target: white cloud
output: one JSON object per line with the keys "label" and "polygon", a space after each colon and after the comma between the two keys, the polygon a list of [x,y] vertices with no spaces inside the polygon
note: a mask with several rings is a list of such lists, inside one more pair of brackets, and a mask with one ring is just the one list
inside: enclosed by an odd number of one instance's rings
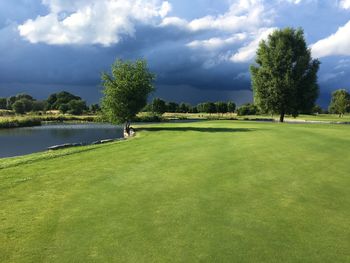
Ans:
{"label": "white cloud", "polygon": [[326,38],[320,40],[311,46],[313,56],[319,58],[334,55],[350,55],[350,20],[343,26],[338,28],[337,32],[333,34]]}
{"label": "white cloud", "polygon": [[226,38],[220,38],[216,37],[205,40],[196,40],[191,42],[187,44],[187,46],[193,48],[212,49],[218,49],[228,45],[230,45],[243,40],[247,38],[247,34],[245,33],[236,33],[238,34],[234,34],[232,37]]}
{"label": "white cloud", "polygon": [[45,16],[38,16],[35,20],[30,19],[18,27],[20,35],[32,43],[44,42],[50,44],[101,44],[107,46],[119,42],[124,35],[132,36],[135,31],[135,23],[153,23],[155,19],[164,18],[171,9],[171,5],[167,1],[153,0],[101,0],[97,1],[89,0],[43,0],[43,4],[47,5],[51,12]]}
{"label": "white cloud", "polygon": [[258,30],[258,32],[253,36],[253,40],[250,43],[243,47],[239,49],[236,53],[231,56],[230,60],[233,62],[238,62],[242,63],[243,62],[247,62],[251,60],[255,57],[256,51],[259,45],[260,41],[267,39],[268,35],[272,33],[276,28],[262,28]]}
{"label": "white cloud", "polygon": [[339,3],[340,7],[344,9],[350,9],[350,0],[341,0]]}
{"label": "white cloud", "polygon": [[240,30],[254,29],[258,28],[263,24],[269,23],[271,22],[266,10],[265,9],[263,0],[239,0],[230,5],[229,9],[226,13],[215,16],[209,15],[202,17],[189,21],[187,21],[178,17],[169,17],[165,18],[161,24],[161,26],[167,26],[171,25],[180,27],[190,31],[216,30],[232,32]]}

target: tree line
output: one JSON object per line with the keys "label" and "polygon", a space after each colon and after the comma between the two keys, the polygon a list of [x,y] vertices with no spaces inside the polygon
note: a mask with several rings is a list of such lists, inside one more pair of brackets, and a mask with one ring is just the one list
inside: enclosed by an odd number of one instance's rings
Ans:
{"label": "tree line", "polygon": [[222,114],[230,112],[231,113],[235,112],[236,108],[236,104],[232,101],[226,102],[222,101],[214,102],[206,102],[200,103],[194,106],[188,103],[184,103],[168,102],[159,98],[154,98],[151,102],[144,107],[142,111],[147,112],[151,112],[155,114],[159,114],[160,115],[166,112],[171,113],[215,113]]}
{"label": "tree line", "polygon": [[[317,81],[317,73],[321,64],[319,60],[312,58],[310,49],[306,44],[303,29],[288,28],[276,30],[268,36],[267,40],[262,40],[257,48],[255,63],[250,66],[251,81],[254,97],[254,104],[246,104],[237,109],[237,113],[241,115],[261,113],[266,114],[279,114],[280,123],[284,121],[285,114],[295,117],[303,113],[321,113],[323,109],[315,104],[319,94],[319,87]],[[102,82],[104,96],[102,100],[102,112],[108,121],[119,123],[124,123],[126,132],[130,131],[130,122],[138,112],[143,110],[161,114],[165,112],[195,112],[220,113],[233,112],[233,102],[203,102],[194,107],[185,103],[178,104],[173,102],[166,102],[157,98],[147,105],[147,98],[154,90],[155,74],[149,71],[146,60],[140,59],[134,62],[117,59],[111,67],[111,74],[102,73]],[[350,95],[345,89],[336,91],[332,95],[332,100],[328,110],[332,113],[337,113],[340,117],[350,110]]]}
{"label": "tree line", "polygon": [[93,104],[88,107],[85,101],[80,97],[65,91],[61,91],[63,92],[54,93],[49,96],[46,100],[37,100],[30,95],[24,93],[13,96],[6,98],[0,98],[0,109],[7,110],[12,110],[18,114],[23,114],[29,112],[39,112],[46,111],[57,110],[64,114],[67,113],[75,115],[80,115],[87,112],[91,113],[95,113],[101,110],[98,104]]}

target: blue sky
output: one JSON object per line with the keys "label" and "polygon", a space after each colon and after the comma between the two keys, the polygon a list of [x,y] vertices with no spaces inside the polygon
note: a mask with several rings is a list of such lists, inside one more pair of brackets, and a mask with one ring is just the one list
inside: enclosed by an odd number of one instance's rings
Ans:
{"label": "blue sky", "polygon": [[329,101],[329,95],[334,89],[343,88],[350,89],[350,0],[171,0],[167,1],[153,0],[0,0],[0,96],[9,96],[21,92],[32,94],[39,98],[46,98],[49,94],[61,90],[66,90],[76,93],[91,102],[97,102],[100,98],[100,72],[109,70],[111,64],[116,58],[131,59],[142,57],[148,60],[151,70],[157,74],[157,91],[154,95],[169,100],[196,103],[207,100],[233,100],[240,104],[252,100],[248,67],[253,61],[258,43],[276,28],[293,27],[303,27],[305,36],[314,58],[319,58],[322,64],[319,74],[319,83],[321,91],[319,103],[326,107]]}

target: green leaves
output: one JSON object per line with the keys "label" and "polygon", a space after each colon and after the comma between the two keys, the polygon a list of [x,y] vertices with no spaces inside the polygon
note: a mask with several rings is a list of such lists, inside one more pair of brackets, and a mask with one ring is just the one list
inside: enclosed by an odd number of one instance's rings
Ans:
{"label": "green leaves", "polygon": [[129,122],[146,104],[148,95],[154,90],[153,83],[155,79],[155,75],[149,71],[146,60],[137,60],[134,62],[130,61],[116,60],[111,68],[112,76],[104,72],[101,77],[104,88],[103,92],[104,96],[102,100],[102,110],[105,117],[110,121],[114,123],[120,123]]}
{"label": "green leaves", "polygon": [[320,62],[311,58],[311,52],[307,47],[302,29],[287,28],[282,30],[276,30],[269,36],[267,41],[261,42],[257,51],[256,64],[250,67],[255,103],[260,107],[263,112],[267,112],[278,113],[282,115],[289,114],[296,116],[301,112],[307,112],[311,110],[318,96],[317,73]]}
{"label": "green leaves", "polygon": [[339,114],[340,117],[344,115],[345,113],[350,111],[350,94],[344,89],[338,89],[332,93],[332,97],[331,102],[329,107],[329,111],[332,113]]}

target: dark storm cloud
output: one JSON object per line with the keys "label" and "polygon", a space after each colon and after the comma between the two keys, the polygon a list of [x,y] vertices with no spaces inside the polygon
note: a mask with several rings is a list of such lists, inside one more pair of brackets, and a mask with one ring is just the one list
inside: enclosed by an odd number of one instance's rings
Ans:
{"label": "dark storm cloud", "polygon": [[[0,1],[0,96],[7,96],[22,92],[32,93],[41,98],[59,90],[66,90],[74,92],[92,102],[98,102],[100,95],[100,75],[102,71],[109,71],[111,65],[116,58],[129,59],[146,58],[152,71],[156,73],[158,91],[152,96],[161,96],[169,100],[195,102],[206,100],[218,100],[231,99],[241,103],[252,100],[248,67],[251,61],[236,64],[229,58],[243,46],[248,45],[252,39],[225,44],[218,48],[190,47],[189,43],[213,38],[226,39],[232,36],[232,32],[213,30],[193,31],[177,26],[158,26],[154,24],[135,24],[135,35],[122,35],[119,42],[110,46],[80,44],[70,45],[52,45],[40,43],[33,44],[19,36],[18,25],[29,19],[34,19],[39,15],[44,15],[49,12],[46,6],[41,5],[41,1]],[[304,26],[308,45],[333,33],[347,21],[348,17],[333,5],[323,6],[319,2],[307,1],[310,9],[306,8],[307,3],[279,5],[279,12],[276,16],[274,26]],[[319,78],[321,89],[319,102],[324,106],[328,104],[330,92],[335,89],[349,86],[350,81],[349,77],[350,67],[346,57],[321,58],[322,63]],[[183,1],[173,2],[173,16],[185,17],[189,21],[209,14],[214,16],[226,12],[229,5],[224,1],[220,2],[207,0],[203,1],[196,0],[190,3]],[[324,21],[327,14],[332,16],[332,22]],[[316,25],[322,25],[322,30],[317,30]],[[245,33],[243,29],[238,33]]]}

